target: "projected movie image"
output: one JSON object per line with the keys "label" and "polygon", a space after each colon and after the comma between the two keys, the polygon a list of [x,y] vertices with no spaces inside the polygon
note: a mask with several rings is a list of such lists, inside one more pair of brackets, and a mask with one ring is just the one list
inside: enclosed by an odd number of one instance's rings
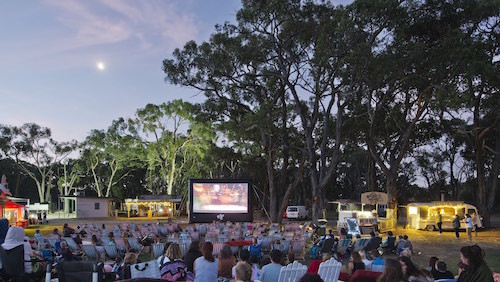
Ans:
{"label": "projected movie image", "polygon": [[193,205],[192,211],[195,213],[248,213],[248,183],[193,183],[192,197]]}

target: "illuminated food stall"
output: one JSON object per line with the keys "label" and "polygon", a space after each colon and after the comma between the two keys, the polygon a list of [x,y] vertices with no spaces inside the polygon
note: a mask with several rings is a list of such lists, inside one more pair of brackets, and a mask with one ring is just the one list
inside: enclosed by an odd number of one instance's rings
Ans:
{"label": "illuminated food stall", "polygon": [[11,201],[10,201],[6,203],[5,202],[4,218],[8,219],[10,223],[23,227],[23,228],[28,226],[28,221],[24,219],[25,210],[25,206]]}
{"label": "illuminated food stall", "polygon": [[[436,201],[435,202],[425,203],[412,203],[408,204],[408,227],[414,229],[426,229],[430,231],[437,229],[438,213],[440,213],[442,217],[442,229],[453,229],[452,222],[455,216],[458,215],[461,222],[461,228],[465,228],[464,217],[465,219],[465,214],[475,215],[479,215],[475,206],[459,201],[450,201],[446,202]],[[482,223],[479,221],[478,227],[482,227]]]}
{"label": "illuminated food stall", "polygon": [[142,195],[138,198],[132,199],[125,199],[125,204],[127,211],[127,216],[129,217],[133,216],[142,217],[172,217],[177,209],[182,199],[180,196],[156,195]]}

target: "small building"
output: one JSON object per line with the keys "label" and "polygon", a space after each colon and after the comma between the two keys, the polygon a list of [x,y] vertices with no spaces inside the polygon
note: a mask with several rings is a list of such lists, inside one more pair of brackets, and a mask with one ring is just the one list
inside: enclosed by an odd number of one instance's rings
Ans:
{"label": "small building", "polygon": [[174,211],[178,210],[180,204],[182,200],[182,196],[166,195],[141,195],[140,197],[133,199],[125,199],[125,203],[127,211],[127,216],[152,217],[173,217]]}
{"label": "small building", "polygon": [[60,196],[60,200],[69,201],[70,205],[69,210],[70,213],[76,213],[76,218],[97,218],[112,217],[114,216],[113,203],[114,200],[111,198],[100,197],[80,196]]}

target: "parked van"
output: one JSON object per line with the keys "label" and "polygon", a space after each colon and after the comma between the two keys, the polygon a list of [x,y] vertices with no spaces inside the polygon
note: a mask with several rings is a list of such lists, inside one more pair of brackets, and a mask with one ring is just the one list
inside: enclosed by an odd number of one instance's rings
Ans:
{"label": "parked van", "polygon": [[286,218],[301,219],[306,219],[308,216],[308,214],[305,206],[288,206],[286,210],[285,215]]}

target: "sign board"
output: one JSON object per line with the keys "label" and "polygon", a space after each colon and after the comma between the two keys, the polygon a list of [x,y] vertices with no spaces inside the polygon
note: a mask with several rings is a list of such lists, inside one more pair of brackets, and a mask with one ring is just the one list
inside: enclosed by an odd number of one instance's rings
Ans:
{"label": "sign board", "polygon": [[32,211],[48,211],[49,209],[49,205],[47,204],[34,203],[29,205],[28,209]]}
{"label": "sign board", "polygon": [[369,204],[373,205],[378,204],[388,204],[388,198],[387,193],[379,192],[366,192],[361,194],[361,202],[364,204]]}

